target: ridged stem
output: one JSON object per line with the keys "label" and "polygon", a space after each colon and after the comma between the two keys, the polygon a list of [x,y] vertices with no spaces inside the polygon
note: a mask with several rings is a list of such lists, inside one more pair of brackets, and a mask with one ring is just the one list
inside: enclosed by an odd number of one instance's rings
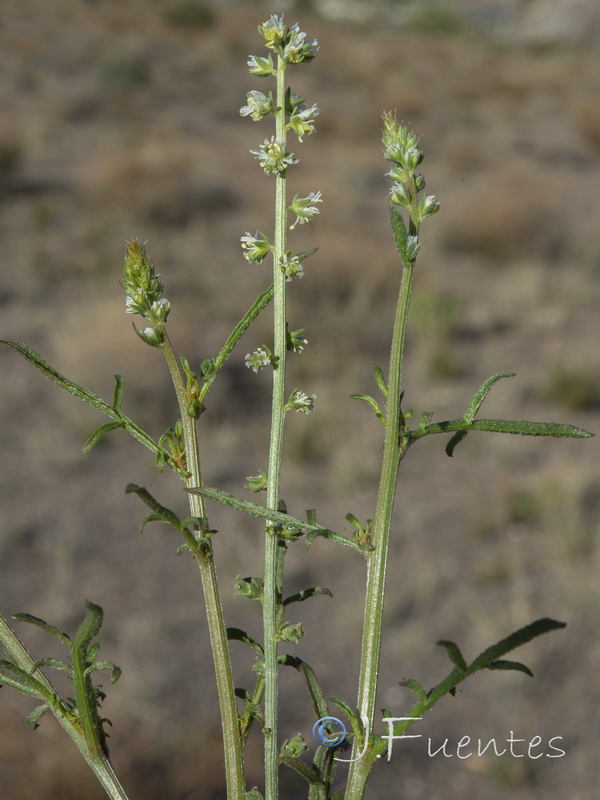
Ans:
{"label": "ridged stem", "polygon": [[[228,800],[244,800],[245,786],[242,742],[240,733],[230,654],[212,547],[208,544],[195,551],[201,575],[211,646],[213,657],[223,733],[224,755]],[[162,346],[177,396],[181,416],[186,456],[186,468],[189,474],[185,484],[190,487],[202,486],[201,466],[198,439],[197,420],[187,414],[186,390],[178,361],[167,334],[164,330],[164,341]],[[192,516],[207,519],[204,497],[189,493],[189,503]]]}
{"label": "ridged stem", "polygon": [[[368,722],[367,737],[372,732],[375,712],[381,649],[381,641],[387,559],[389,540],[396,490],[399,466],[405,452],[401,438],[401,428],[404,423],[401,411],[401,388],[403,356],[412,285],[414,264],[404,264],[395,317],[391,348],[387,390],[385,438],[372,541],[374,548],[368,555],[368,563],[358,697],[357,704],[360,717]],[[345,796],[345,800],[362,800],[369,771],[372,765],[369,759],[360,759],[351,764]],[[409,233],[417,233],[418,226],[410,222]],[[354,757],[360,752],[361,744],[356,742]]]}
{"label": "ridged stem", "polygon": [[[276,173],[275,224],[273,248],[274,282],[274,337],[273,352],[276,362],[273,373],[271,436],[269,450],[267,495],[266,504],[269,509],[277,510],[279,502],[281,461],[286,398],[285,393],[286,353],[286,278],[281,266],[281,259],[286,254],[287,226],[286,169]],[[265,720],[265,800],[278,800],[278,689],[277,636],[280,625],[283,566],[285,544],[275,533],[270,532],[272,525],[267,523],[265,538],[265,560],[263,609],[265,688],[264,702]],[[286,140],[285,117],[285,62],[278,56],[276,103],[276,139],[285,152]]]}

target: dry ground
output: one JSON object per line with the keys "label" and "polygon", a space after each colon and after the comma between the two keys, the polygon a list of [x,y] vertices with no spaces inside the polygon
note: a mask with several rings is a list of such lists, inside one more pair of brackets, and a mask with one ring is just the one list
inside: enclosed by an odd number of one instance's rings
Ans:
{"label": "dry ground", "polygon": [[[433,409],[437,420],[457,416],[485,377],[505,369],[519,374],[495,387],[484,414],[570,422],[597,432],[600,406],[598,311],[600,299],[600,54],[589,50],[496,44],[468,30],[450,37],[324,21],[307,13],[300,22],[322,45],[314,64],[289,73],[295,90],[321,107],[317,134],[295,149],[302,163],[290,173],[291,192],[323,191],[321,217],[291,238],[298,249],[319,245],[303,279],[290,287],[290,327],[305,327],[310,345],[292,362],[290,382],[318,395],[318,414],[289,422],[283,495],[294,514],[315,506],[323,523],[346,530],[345,513],[372,516],[381,440],[378,422],[350,393],[374,391],[370,363],[385,365],[399,270],[388,227],[379,115],[391,107],[422,136],[428,185],[444,207],[427,225],[416,283],[406,369],[406,399],[416,413]],[[1,337],[29,342],[60,371],[109,399],[115,372],[127,379],[125,406],[156,438],[177,419],[161,353],[144,346],[131,331],[118,282],[125,239],[146,241],[172,301],[171,338],[194,366],[215,352],[241,314],[269,281],[267,267],[250,267],[240,256],[239,235],[270,227],[271,185],[247,152],[271,133],[237,114],[248,89],[264,87],[245,72],[246,54],[260,51],[255,27],[276,5],[225,2],[211,15],[184,23],[171,12],[176,2],[39,2],[4,4],[0,26],[0,137]],[[597,635],[600,487],[597,440],[551,442],[472,434],[449,460],[440,437],[425,441],[409,455],[402,473],[390,568],[381,704],[400,715],[411,701],[397,681],[411,676],[429,685],[446,673],[446,658],[434,642],[454,638],[469,656],[533,618],[551,615],[569,625],[518,654],[537,674],[534,681],[518,674],[479,676],[433,712],[421,731],[440,745],[444,738],[564,737],[565,758],[429,758],[422,739],[398,749],[391,764],[380,765],[370,799],[590,800],[597,786],[599,645]],[[78,448],[101,420],[8,352],[1,353],[2,496],[0,608],[5,615],[26,610],[73,631],[87,597],[105,607],[103,654],[123,667],[123,678],[107,693],[114,761],[132,798],[223,798],[217,714],[199,584],[192,562],[175,556],[178,540],[158,525],[136,535],[144,509],[122,490],[129,481],[150,487],[164,503],[186,515],[178,481],[155,473],[150,455],[119,431],[81,461]],[[289,554],[289,591],[323,583],[335,593],[298,607],[308,633],[297,650],[319,673],[326,691],[354,702],[364,567],[354,555],[319,540],[307,554],[301,542]],[[213,485],[241,493],[245,476],[265,467],[269,380],[245,370],[242,356],[269,336],[266,316],[232,357],[203,417],[205,477]],[[0,696],[0,784],[6,800],[103,796],[51,719],[33,734],[23,720],[31,705],[5,689]],[[215,539],[228,623],[259,633],[258,609],[232,594],[235,575],[260,574],[261,536],[257,526],[218,509],[210,522],[222,532]],[[282,675],[283,735],[310,734],[312,717],[297,675]],[[44,637],[26,629],[21,635],[40,657],[52,649]],[[248,653],[234,650],[240,684],[250,680]],[[284,776],[285,798],[303,797],[299,778]],[[259,736],[250,745],[249,761],[259,782]]]}

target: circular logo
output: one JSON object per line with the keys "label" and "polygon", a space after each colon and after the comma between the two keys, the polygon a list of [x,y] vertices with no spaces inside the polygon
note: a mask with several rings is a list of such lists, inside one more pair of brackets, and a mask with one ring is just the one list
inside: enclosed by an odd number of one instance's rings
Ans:
{"label": "circular logo", "polygon": [[314,725],[312,729],[312,735],[315,741],[320,745],[326,747],[334,747],[340,744],[345,739],[347,731],[345,726],[342,721],[337,718],[328,716],[319,719]]}

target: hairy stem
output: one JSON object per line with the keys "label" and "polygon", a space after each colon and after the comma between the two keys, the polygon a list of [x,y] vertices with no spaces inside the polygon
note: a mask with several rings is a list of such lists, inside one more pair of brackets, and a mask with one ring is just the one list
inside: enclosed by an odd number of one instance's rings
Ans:
{"label": "hairy stem", "polygon": [[[407,448],[400,438],[404,422],[401,411],[401,387],[403,355],[414,268],[413,264],[405,264],[403,271],[395,318],[390,356],[384,449],[373,532],[374,550],[368,554],[368,567],[361,653],[359,688],[357,705],[360,717],[369,723],[365,736],[369,736],[373,728],[380,658],[386,570],[389,540],[396,490],[399,466]],[[362,800],[366,783],[365,771],[368,760],[362,759],[351,763],[345,800]],[[360,752],[361,743],[356,742],[354,757]],[[411,220],[410,231],[416,233],[418,227]]]}
{"label": "hairy stem", "polygon": [[[242,742],[238,722],[238,716],[229,648],[212,548],[209,543],[195,551],[201,575],[211,646],[215,669],[223,735],[225,768],[228,800],[244,800],[245,791],[244,768]],[[186,455],[186,468],[189,474],[185,485],[193,487],[202,485],[201,467],[198,440],[197,420],[187,414],[186,390],[178,361],[165,330],[162,346],[176,392],[182,421]],[[190,508],[192,516],[207,519],[204,497],[189,493]]]}
{"label": "hairy stem", "polygon": [[[127,796],[117,777],[107,756],[102,749],[98,748],[96,752],[91,752],[82,729],[72,714],[66,713],[63,702],[52,703],[52,710],[57,720],[75,744],[105,790],[111,800],[128,800]],[[0,641],[3,645],[8,655],[16,665],[33,676],[43,688],[47,696],[58,699],[59,695],[46,677],[37,666],[30,653],[8,625],[2,616],[0,616]]]}
{"label": "hairy stem", "polygon": [[[272,413],[268,468],[267,507],[272,510],[277,510],[279,502],[281,460],[286,399],[285,394],[286,352],[286,300],[285,275],[281,267],[281,258],[285,255],[287,230],[286,172],[284,168],[276,174],[275,225],[273,249],[274,283],[274,339],[273,354],[277,360],[273,373]],[[280,624],[283,565],[286,544],[274,533],[270,532],[271,527],[268,522],[265,537],[265,560],[263,609],[265,676],[265,800],[278,800],[278,688],[277,635]],[[285,150],[286,137],[285,122],[285,62],[278,56],[276,106],[276,139]]]}

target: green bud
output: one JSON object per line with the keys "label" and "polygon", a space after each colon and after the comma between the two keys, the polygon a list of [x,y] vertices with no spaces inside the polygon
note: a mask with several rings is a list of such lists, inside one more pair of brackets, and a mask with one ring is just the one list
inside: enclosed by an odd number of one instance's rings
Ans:
{"label": "green bud", "polygon": [[260,233],[260,239],[258,231],[254,237],[247,230],[244,236],[240,237],[241,246],[244,253],[244,258],[251,263],[261,263],[272,249],[272,246],[264,233]]}
{"label": "green bud", "polygon": [[276,72],[271,54],[266,58],[250,55],[248,61],[249,72],[254,75],[261,77],[268,77]]}
{"label": "green bud", "polygon": [[259,468],[259,476],[246,476],[247,483],[245,487],[247,489],[254,493],[257,493],[261,491],[266,491],[268,484],[268,474]]}
{"label": "green bud", "polygon": [[285,623],[281,627],[278,634],[275,638],[279,640],[297,644],[304,634],[305,633],[302,627],[302,623],[293,624]]}
{"label": "green bud", "polygon": [[301,352],[307,343],[307,339],[304,336],[304,329],[299,329],[288,333],[287,334],[286,345],[287,349],[293,352]]}
{"label": "green bud", "polygon": [[264,583],[260,578],[248,577],[242,579],[238,577],[235,584],[235,594],[250,599],[256,599],[262,601],[264,588]]}
{"label": "green bud", "polygon": [[405,183],[394,183],[390,191],[390,196],[393,202],[402,207],[409,208],[411,204],[411,196],[408,187]]}
{"label": "green bud", "polygon": [[164,333],[158,328],[147,327],[140,331],[134,325],[134,329],[139,338],[147,344],[154,347],[161,347],[164,341]]}
{"label": "green bud", "polygon": [[280,757],[290,756],[297,757],[307,750],[308,748],[302,735],[299,733],[291,739],[285,740],[281,748]]}
{"label": "green bud", "polygon": [[419,200],[419,206],[418,208],[420,219],[423,219],[436,213],[440,209],[440,204],[434,195],[423,197]]}

